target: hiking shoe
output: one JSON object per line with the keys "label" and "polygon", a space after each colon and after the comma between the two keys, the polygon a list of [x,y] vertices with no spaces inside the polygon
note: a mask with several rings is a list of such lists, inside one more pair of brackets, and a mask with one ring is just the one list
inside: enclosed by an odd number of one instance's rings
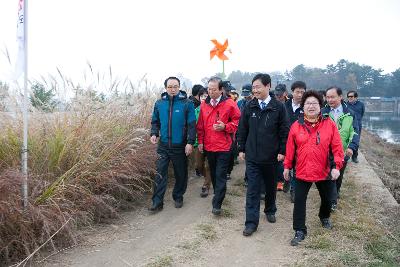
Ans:
{"label": "hiking shoe", "polygon": [[223,211],[219,208],[220,209],[217,208],[213,208],[212,210],[212,214],[217,215],[215,216],[220,216],[222,212]]}
{"label": "hiking shoe", "polygon": [[283,186],[283,192],[285,193],[289,192],[290,188],[290,183],[288,181],[284,181]]}
{"label": "hiking shoe", "polygon": [[152,215],[153,214],[158,213],[159,211],[163,210],[163,203],[156,205],[154,204],[149,208],[148,209]]}
{"label": "hiking shoe", "polygon": [[179,201],[175,201],[175,208],[182,208],[183,204],[183,200]]}
{"label": "hiking shoe", "polygon": [[333,227],[331,223],[329,218],[323,218],[322,220],[321,218],[322,227],[327,229],[331,230]]}
{"label": "hiking shoe", "polygon": [[243,236],[251,236],[256,230],[257,232],[257,228],[250,227],[246,227],[243,231]]}
{"label": "hiking shoe", "polygon": [[276,218],[274,214],[267,214],[266,217],[268,222],[273,223],[277,222],[276,221]]}
{"label": "hiking shoe", "polygon": [[202,176],[201,172],[197,169],[195,169],[195,173],[197,177],[201,177]]}
{"label": "hiking shoe", "polygon": [[296,246],[302,241],[305,239],[306,235],[303,231],[296,231],[295,234],[294,238],[292,239],[290,243],[292,246]]}
{"label": "hiking shoe", "polygon": [[359,162],[358,158],[354,158],[353,157],[352,162],[356,163],[360,163]]}
{"label": "hiking shoe", "polygon": [[207,187],[203,186],[201,189],[200,197],[201,196],[203,198],[207,197],[209,193],[209,189]]}
{"label": "hiking shoe", "polygon": [[278,182],[277,185],[277,191],[283,191],[283,182]]}
{"label": "hiking shoe", "polygon": [[231,180],[231,174],[228,173],[226,176],[226,178],[227,180]]}
{"label": "hiking shoe", "polygon": [[291,190],[290,193],[290,197],[291,203],[294,203],[295,201],[295,194],[294,190]]}

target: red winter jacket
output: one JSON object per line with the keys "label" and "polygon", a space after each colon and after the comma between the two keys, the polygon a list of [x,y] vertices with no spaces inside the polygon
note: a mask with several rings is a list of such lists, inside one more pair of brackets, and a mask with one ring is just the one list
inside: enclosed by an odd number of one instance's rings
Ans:
{"label": "red winter jacket", "polygon": [[343,167],[344,154],[339,132],[334,122],[327,117],[322,117],[319,123],[314,128],[306,124],[303,117],[300,117],[291,127],[286,146],[286,153],[284,163],[284,168],[289,169],[293,168],[293,162],[296,161],[296,178],[308,182],[315,182],[327,179],[331,168],[330,159],[330,151],[333,155],[333,160],[338,170]]}
{"label": "red winter jacket", "polygon": [[[200,105],[200,112],[197,124],[197,133],[198,143],[204,145],[204,150],[212,152],[216,152],[229,151],[231,147],[233,137],[237,129],[240,116],[240,111],[237,105],[233,100],[222,95],[219,102],[215,108],[210,104],[210,96]],[[212,126],[219,120],[225,124],[225,131],[215,131]]]}

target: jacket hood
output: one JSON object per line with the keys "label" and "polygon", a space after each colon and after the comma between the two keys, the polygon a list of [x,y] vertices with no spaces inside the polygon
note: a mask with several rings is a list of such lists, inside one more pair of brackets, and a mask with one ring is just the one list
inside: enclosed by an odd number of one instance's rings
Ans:
{"label": "jacket hood", "polygon": [[[343,114],[347,114],[352,115],[353,113],[348,107],[348,105],[343,101],[341,102],[343,110]],[[331,112],[331,108],[328,104],[323,108],[322,107],[321,112],[323,116],[329,116],[330,110]]]}
{"label": "jacket hood", "polygon": [[199,106],[201,104],[200,100],[199,100],[193,96],[189,96],[189,100],[190,100],[196,105],[194,106]]}
{"label": "jacket hood", "polygon": [[[298,122],[300,125],[304,125],[305,123],[304,117],[304,113],[301,113],[300,115],[299,113]],[[329,118],[329,114],[320,112],[321,120],[321,121],[325,120]]]}
{"label": "jacket hood", "polygon": [[[175,96],[173,97],[176,98],[179,100],[187,99],[187,93],[184,91],[180,90],[178,94]],[[166,100],[170,99],[169,98],[169,96],[167,92],[165,92],[161,94],[161,99]]]}

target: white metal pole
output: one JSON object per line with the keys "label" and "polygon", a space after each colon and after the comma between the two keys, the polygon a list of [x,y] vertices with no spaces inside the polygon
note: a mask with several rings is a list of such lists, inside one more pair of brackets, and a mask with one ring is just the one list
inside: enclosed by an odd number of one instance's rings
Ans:
{"label": "white metal pole", "polygon": [[23,204],[26,209],[28,205],[28,0],[24,0],[24,6],[23,4],[24,12],[24,90],[23,113],[23,138],[22,159],[23,187],[22,186],[23,200]]}

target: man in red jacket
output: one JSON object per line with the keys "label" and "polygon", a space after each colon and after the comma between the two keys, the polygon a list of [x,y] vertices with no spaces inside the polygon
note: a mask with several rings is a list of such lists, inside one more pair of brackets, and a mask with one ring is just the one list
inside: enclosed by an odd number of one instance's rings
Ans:
{"label": "man in red jacket", "polygon": [[221,206],[225,196],[226,188],[227,171],[230,157],[230,150],[232,143],[232,136],[236,131],[238,126],[238,122],[240,118],[240,111],[235,102],[230,98],[223,95],[222,80],[218,77],[212,77],[208,82],[208,98],[200,105],[200,112],[197,124],[198,148],[201,153],[206,153],[209,165],[211,178],[214,191],[214,196],[212,202],[212,213],[215,215],[221,215]]}

